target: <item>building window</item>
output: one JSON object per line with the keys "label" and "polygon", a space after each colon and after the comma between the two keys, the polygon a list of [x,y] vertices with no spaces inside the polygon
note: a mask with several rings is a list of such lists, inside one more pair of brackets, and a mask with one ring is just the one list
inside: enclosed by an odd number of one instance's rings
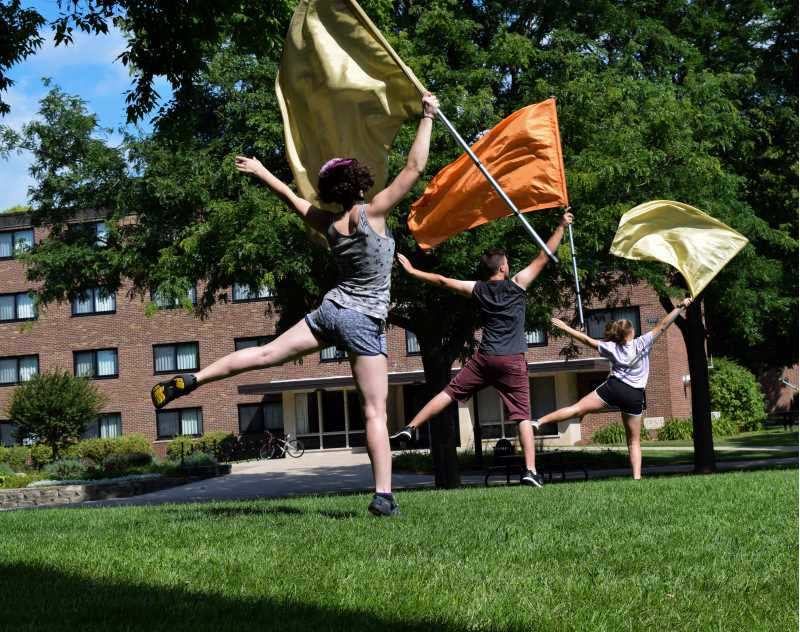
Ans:
{"label": "building window", "polygon": [[27,292],[19,293],[0,295],[0,321],[11,321],[36,320],[37,316],[33,298]]}
{"label": "building window", "polygon": [[339,349],[335,346],[330,346],[320,350],[320,361],[324,362],[341,361],[347,358],[347,353],[345,350]]}
{"label": "building window", "polygon": [[641,336],[640,311],[638,306],[610,309],[589,310],[586,315],[587,332],[590,337],[603,340],[605,328],[608,323],[616,320],[627,319],[633,324],[636,337]]}
{"label": "building window", "polygon": [[202,408],[187,408],[185,409],[177,409],[157,412],[157,439],[168,439],[179,435],[198,436],[202,435],[203,431],[202,420]]}
{"label": "building window", "polygon": [[78,316],[105,313],[114,313],[116,309],[116,301],[115,294],[109,294],[99,288],[95,288],[83,292],[80,296],[75,298],[72,303],[72,316]]}
{"label": "building window", "polygon": [[547,346],[547,336],[545,330],[541,329],[533,329],[535,330],[526,331],[525,333],[527,345],[530,347],[537,346]]}
{"label": "building window", "polygon": [[418,340],[416,336],[413,332],[407,330],[405,331],[406,341],[406,351],[407,355],[420,355],[421,351]]}
{"label": "building window", "polygon": [[114,378],[118,377],[118,356],[117,349],[107,349],[83,351],[78,351],[74,352],[74,374],[79,377],[86,377],[98,379]]}
{"label": "building window", "polygon": [[29,380],[39,372],[39,359],[37,355],[21,356],[0,358],[0,385],[15,385]]}
{"label": "building window", "polygon": [[187,343],[153,345],[154,369],[154,374],[166,373],[170,373],[182,371],[193,371],[199,369],[199,346],[197,342],[189,342]]}
{"label": "building window", "polygon": [[[531,416],[536,419],[540,418],[556,409],[555,377],[551,376],[530,378]],[[549,423],[540,427],[536,434],[537,437],[559,435],[558,425],[555,423]]]}
{"label": "building window", "polygon": [[241,302],[263,300],[267,300],[274,297],[273,289],[265,285],[256,288],[245,284],[235,283],[233,287],[233,302]]}
{"label": "building window", "polygon": [[295,393],[294,404],[297,435],[302,441],[306,449],[324,449],[354,447],[363,447],[366,443],[365,426],[357,393],[353,390],[325,390],[308,393]]}
{"label": "building window", "polygon": [[107,245],[108,227],[105,221],[101,220],[99,221],[93,221],[72,223],[68,225],[68,231],[75,236],[87,240],[92,240],[95,246],[100,247]]}
{"label": "building window", "polygon": [[475,394],[474,403],[475,409],[482,432],[482,438],[487,439],[504,438],[508,436],[513,438],[516,434],[515,428],[511,427],[517,425],[505,421],[505,412],[501,401],[496,391],[493,387],[488,387]]}
{"label": "building window", "polygon": [[9,447],[21,444],[20,443],[17,438],[17,424],[12,422],[4,421],[0,423],[0,446]]}
{"label": "building window", "polygon": [[283,434],[284,430],[282,396],[278,395],[268,396],[260,404],[242,404],[238,405],[239,423],[239,434],[262,433],[267,430],[275,434]]}
{"label": "building window", "polygon": [[262,346],[267,344],[276,338],[273,334],[268,336],[259,336],[238,338],[234,339],[234,346],[236,351],[248,348]]}
{"label": "building window", "polygon": [[88,425],[82,437],[83,439],[104,438],[113,438],[122,436],[121,413],[105,413],[98,416],[97,420]]}
{"label": "building window", "polygon": [[28,251],[33,248],[34,242],[34,233],[33,229],[24,229],[19,230],[0,232],[0,259],[8,259],[13,258]]}
{"label": "building window", "polygon": [[[150,291],[151,301],[160,309],[171,309],[181,307],[181,299],[177,297],[170,299],[163,294],[157,291]],[[197,304],[197,296],[196,287],[193,286],[187,290],[187,295],[190,302],[193,306]]]}

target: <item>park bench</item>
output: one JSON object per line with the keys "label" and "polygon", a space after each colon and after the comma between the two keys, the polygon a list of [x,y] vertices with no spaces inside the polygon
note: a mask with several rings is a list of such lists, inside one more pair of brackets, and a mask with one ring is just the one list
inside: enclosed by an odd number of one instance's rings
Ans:
{"label": "park bench", "polygon": [[[484,482],[487,487],[491,477],[498,474],[505,475],[506,484],[510,484],[512,474],[521,477],[525,470],[524,456],[516,453],[514,446],[508,439],[499,439],[493,449],[492,464],[486,468]],[[560,472],[562,480],[566,480],[567,472],[577,470],[583,472],[585,481],[589,478],[588,469],[561,450],[557,449],[543,450],[544,438],[539,438],[537,442],[537,451],[536,458],[537,470],[551,483],[553,479],[553,471]]]}

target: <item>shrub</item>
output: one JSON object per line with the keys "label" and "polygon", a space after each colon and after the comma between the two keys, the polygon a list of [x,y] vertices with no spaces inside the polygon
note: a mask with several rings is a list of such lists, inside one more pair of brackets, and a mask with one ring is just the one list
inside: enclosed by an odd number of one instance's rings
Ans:
{"label": "shrub", "polygon": [[709,373],[710,393],[712,408],[721,412],[722,416],[730,420],[739,431],[757,430],[766,416],[763,395],[759,384],[754,375],[747,369],[726,358],[714,358],[714,367]]}
{"label": "shrub", "polygon": [[[625,445],[627,442],[625,429],[623,424],[619,423],[615,423],[607,426],[595,432],[592,436],[592,442],[605,445],[618,444]],[[640,440],[646,440],[649,438],[643,422],[640,429]]]}
{"label": "shrub", "polygon": [[0,463],[0,477],[10,476],[15,474],[14,470],[6,463]]}
{"label": "shrub", "polygon": [[152,455],[152,448],[149,441],[142,434],[133,434],[114,438],[97,438],[82,441],[69,447],[64,454],[70,456],[89,460],[98,465],[103,464],[108,457],[130,454],[140,455],[145,454]]}
{"label": "shrub", "polygon": [[690,440],[693,438],[693,427],[691,418],[676,418],[667,420],[662,428],[658,429],[657,436],[659,441]]}
{"label": "shrub", "polygon": [[25,467],[27,463],[30,450],[23,446],[14,446],[12,447],[0,447],[0,463],[6,463],[14,472],[21,472]]}
{"label": "shrub", "polygon": [[50,446],[43,444],[35,444],[30,449],[30,455],[32,463],[36,468],[41,468],[49,463],[53,461],[53,452]]}
{"label": "shrub", "polygon": [[217,461],[213,456],[205,452],[198,451],[184,456],[183,467],[196,467],[216,465]]}
{"label": "shrub", "polygon": [[17,424],[17,436],[20,440],[30,437],[36,437],[38,441],[51,447],[55,458],[59,458],[60,452],[79,439],[89,423],[95,419],[103,406],[105,398],[89,379],[77,377],[66,371],[61,370],[35,375],[28,381],[21,384],[12,393],[8,407],[8,417]]}
{"label": "shrub", "polygon": [[200,451],[213,455],[218,461],[222,456],[230,453],[236,441],[236,437],[232,433],[225,431],[212,431],[193,441],[193,450]]}
{"label": "shrub", "polygon": [[0,489],[9,489],[22,488],[26,487],[31,483],[42,478],[40,474],[34,474],[27,473],[23,474],[14,474],[6,476],[0,476]]}
{"label": "shrub", "polygon": [[[691,441],[693,438],[693,425],[692,418],[679,419],[668,419],[664,426],[658,430],[658,440],[666,441],[671,440]],[[736,425],[729,419],[723,416],[718,419],[712,419],[712,436],[716,438],[728,436],[736,433],[737,429]]]}
{"label": "shrub", "polygon": [[75,458],[69,458],[54,461],[44,467],[44,474],[56,480],[71,480],[84,478],[88,472],[88,468],[86,464],[80,460]]}
{"label": "shrub", "polygon": [[168,443],[166,451],[168,459],[175,461],[180,460],[182,454],[187,457],[192,451],[194,442],[192,438],[187,436],[177,436]]}
{"label": "shrub", "polygon": [[151,465],[153,461],[152,454],[144,452],[129,452],[127,453],[111,454],[103,461],[102,466],[104,472],[111,473],[119,473],[134,468],[145,467]]}

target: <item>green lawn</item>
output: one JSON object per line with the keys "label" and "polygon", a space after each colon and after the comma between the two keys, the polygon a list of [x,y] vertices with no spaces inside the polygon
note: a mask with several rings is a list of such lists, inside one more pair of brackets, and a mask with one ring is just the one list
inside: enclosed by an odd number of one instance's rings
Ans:
{"label": "green lawn", "polygon": [[[798,431],[789,431],[773,429],[742,433],[727,437],[714,439],[715,446],[755,447],[764,446],[798,446]],[[643,447],[650,446],[692,446],[692,440],[676,440],[674,441],[655,441],[643,442]]]}
{"label": "green lawn", "polygon": [[464,630],[609,630],[797,630],[798,485],[796,469],[695,477],[684,476],[553,485],[537,491],[519,486],[401,493],[402,519],[377,519],[365,514],[366,495],[140,508],[64,509],[0,513],[0,630],[21,630],[361,630],[453,632]]}

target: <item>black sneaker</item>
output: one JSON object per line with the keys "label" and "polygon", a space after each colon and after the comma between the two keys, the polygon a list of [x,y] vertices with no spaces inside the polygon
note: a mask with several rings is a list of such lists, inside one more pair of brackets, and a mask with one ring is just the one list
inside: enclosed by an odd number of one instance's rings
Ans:
{"label": "black sneaker", "polygon": [[392,495],[391,499],[375,494],[368,508],[368,511],[375,516],[399,516],[399,507]]}
{"label": "black sneaker", "polygon": [[155,408],[159,409],[175,399],[189,393],[197,388],[197,378],[192,374],[180,374],[167,381],[160,382],[151,389],[151,399]]}
{"label": "black sneaker", "polygon": [[521,477],[521,484],[540,488],[544,486],[544,479],[542,475],[537,473],[532,472],[531,470],[527,470]]}
{"label": "black sneaker", "polygon": [[400,440],[406,442],[412,441],[415,429],[412,425],[407,425],[396,433],[390,436],[390,440]]}

